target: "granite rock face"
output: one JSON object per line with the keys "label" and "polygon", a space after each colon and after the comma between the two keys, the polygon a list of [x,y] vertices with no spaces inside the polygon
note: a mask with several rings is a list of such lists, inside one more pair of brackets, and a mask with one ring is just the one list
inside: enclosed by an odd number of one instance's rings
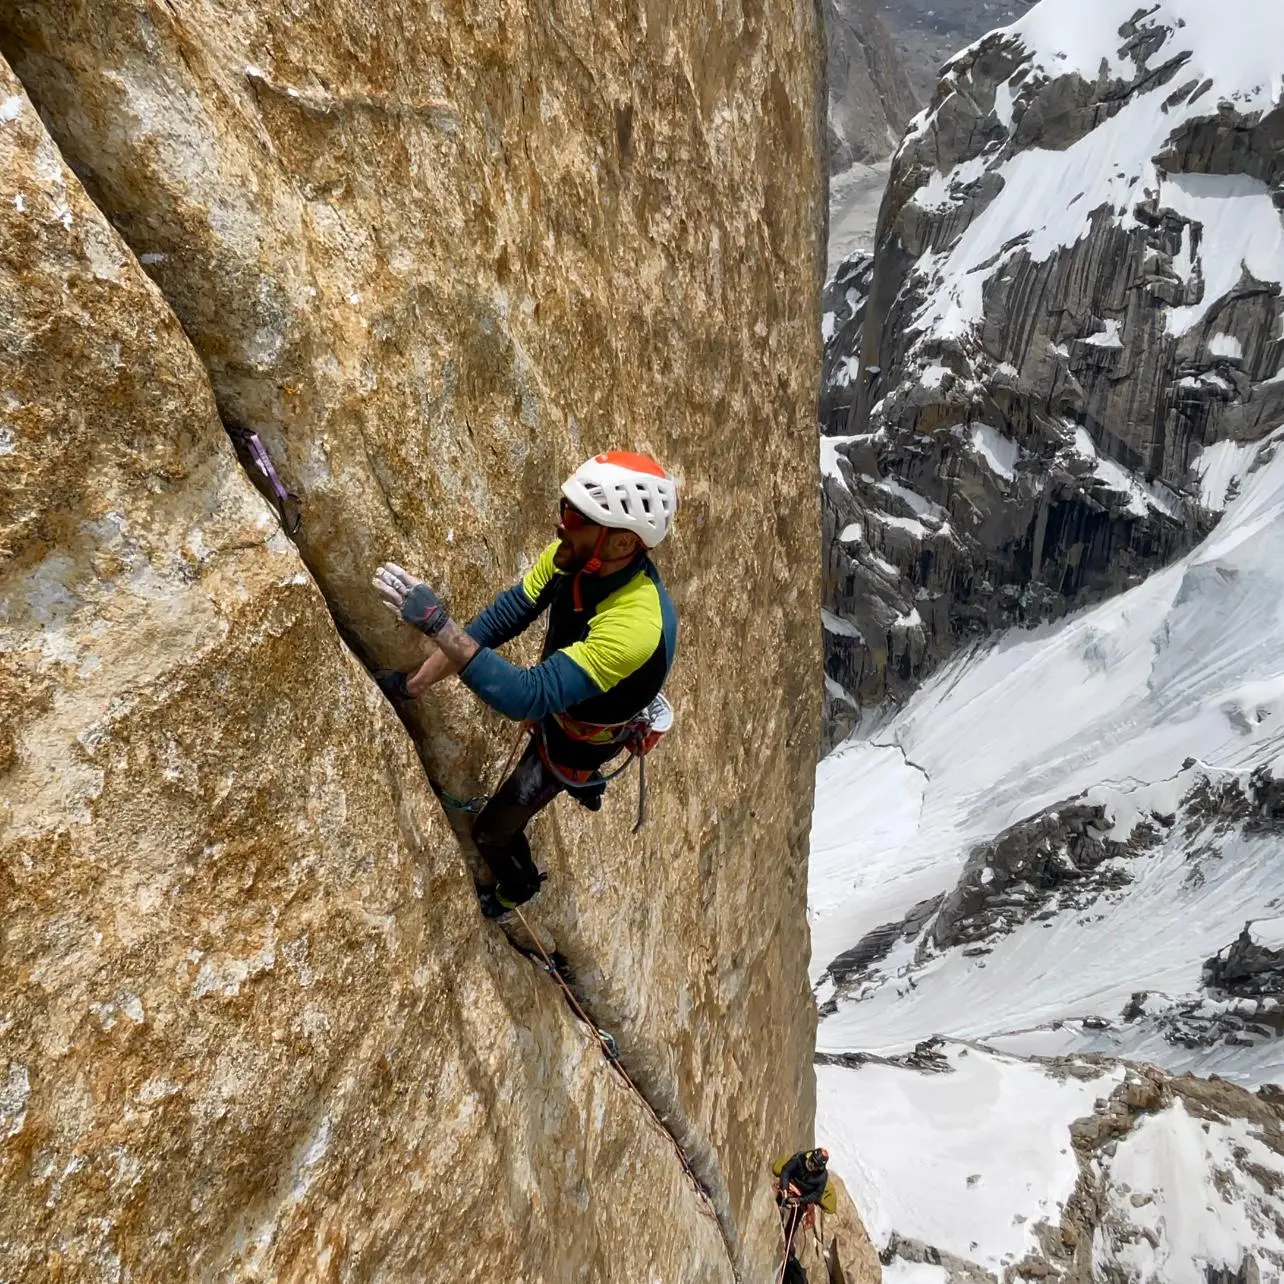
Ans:
{"label": "granite rock face", "polygon": [[[499,6],[463,18],[410,5],[0,4],[0,43],[14,68],[0,108],[0,268],[6,273],[0,453],[0,886],[0,1274],[22,1278],[323,1278],[725,1280],[768,1272],[779,1237],[763,1157],[811,1140],[813,1012],[806,983],[805,852],[815,753],[815,486],[810,452],[823,201],[817,31],[809,8],[645,12],[549,11]],[[619,786],[599,817],[560,801],[533,833],[550,878],[536,906],[571,965],[579,993],[711,1193],[702,1201],[662,1131],[625,1088],[551,982],[478,917],[469,869],[424,773],[460,794],[481,791],[512,735],[456,688],[420,701],[403,728],[357,662],[405,665],[424,653],[377,608],[368,575],[387,556],[427,576],[464,616],[513,579],[549,535],[558,480],[586,453],[618,442],[655,450],[683,479],[681,530],[659,559],[684,621],[671,692],[681,722],[652,769],[650,826],[631,839],[632,790]],[[238,466],[219,419],[257,431],[300,504],[297,550]]]}
{"label": "granite rock face", "polygon": [[[850,628],[828,652],[827,673],[858,704],[898,698],[960,645],[1006,625],[1038,622],[1128,586],[1194,544],[1225,504],[1224,466],[1239,444],[1260,439],[1284,414],[1279,185],[1284,179],[1284,109],[1270,52],[1222,59],[1223,47],[1241,36],[1187,0],[1168,0],[1143,14],[1112,0],[1086,26],[1072,7],[1046,3],[958,55],[946,69],[931,107],[912,126],[893,163],[858,350],[831,353],[857,387],[845,425],[826,418],[826,603]],[[1278,14],[1253,0],[1244,19],[1278,24]]]}
{"label": "granite rock face", "polygon": [[899,53],[883,21],[881,6],[873,0],[825,0],[824,10],[827,37],[828,133],[829,168],[836,173],[858,162],[869,163],[886,159],[895,149],[910,118],[919,110],[919,101],[902,64]]}
{"label": "granite rock face", "polygon": [[810,1281],[820,1284],[880,1284],[882,1273],[880,1260],[842,1179],[835,1175],[832,1179],[837,1200],[837,1211],[832,1215],[817,1213],[816,1224],[799,1237],[797,1255]]}
{"label": "granite rock face", "polygon": [[[401,725],[335,633],[323,597],[234,460],[201,365],[163,299],[64,165],[15,79],[4,69],[0,133],[0,254],[7,302],[3,455],[3,775],[0,779],[4,1023],[0,1028],[0,1272],[5,1279],[350,1278],[376,1269],[427,1279],[549,1277],[665,1270],[692,1281],[733,1277],[718,1227],[686,1182],[663,1133],[647,1125],[555,993],[492,929],[482,930],[462,859]],[[636,1229],[656,1202],[671,1208],[680,1243],[644,1243]],[[619,1191],[610,1201],[585,1197],[592,1188]]]}

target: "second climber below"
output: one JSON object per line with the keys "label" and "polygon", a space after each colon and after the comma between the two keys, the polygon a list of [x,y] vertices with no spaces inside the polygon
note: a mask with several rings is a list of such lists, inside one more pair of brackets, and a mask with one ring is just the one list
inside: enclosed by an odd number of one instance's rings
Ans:
{"label": "second climber below", "polygon": [[[532,725],[533,735],[520,760],[477,816],[472,837],[496,882],[478,886],[484,915],[496,918],[535,896],[541,881],[524,828],[564,789],[593,811],[600,807],[604,784],[598,769],[624,751],[638,718],[658,696],[675,657],[677,614],[649,554],[670,532],[677,505],[677,485],[651,456],[616,450],[589,459],[564,482],[555,536],[523,580],[506,590],[464,628],[455,623],[433,589],[390,562],[379,567],[373,583],[392,612],[434,640],[438,649],[413,672],[377,674],[382,689],[393,698],[411,699],[455,672],[476,695],[506,717]],[[539,664],[525,668],[511,664],[495,650],[527,629],[547,611],[548,627]]]}
{"label": "second climber below", "polygon": [[777,1157],[771,1169],[776,1178],[776,1199],[780,1209],[787,1250],[780,1278],[784,1284],[805,1280],[806,1276],[796,1256],[798,1232],[805,1225],[809,1225],[817,1207],[832,1214],[837,1211],[837,1195],[828,1171],[829,1154],[825,1148],[815,1148]]}

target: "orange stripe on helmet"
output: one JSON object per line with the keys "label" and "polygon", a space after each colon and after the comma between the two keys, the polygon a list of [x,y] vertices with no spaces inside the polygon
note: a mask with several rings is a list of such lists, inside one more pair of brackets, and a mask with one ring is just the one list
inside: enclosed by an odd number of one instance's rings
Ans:
{"label": "orange stripe on helmet", "polygon": [[607,463],[660,477],[667,477],[666,472],[656,460],[648,455],[626,451],[608,451],[595,456],[595,462]]}

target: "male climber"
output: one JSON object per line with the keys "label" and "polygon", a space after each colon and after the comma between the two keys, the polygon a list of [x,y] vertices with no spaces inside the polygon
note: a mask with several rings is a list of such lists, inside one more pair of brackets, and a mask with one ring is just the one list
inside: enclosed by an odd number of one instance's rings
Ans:
{"label": "male climber", "polygon": [[771,1166],[776,1178],[776,1198],[781,1211],[784,1232],[789,1249],[787,1264],[793,1259],[796,1234],[805,1220],[813,1216],[812,1209],[818,1206],[831,1213],[837,1211],[836,1194],[828,1172],[828,1150],[817,1148],[778,1157]]}
{"label": "male climber", "polygon": [[[379,566],[373,583],[391,611],[433,639],[439,649],[413,672],[378,675],[381,688],[393,698],[410,699],[454,672],[474,693],[504,716],[534,725],[531,741],[517,765],[477,817],[472,836],[496,883],[478,887],[484,915],[496,918],[535,896],[541,880],[524,830],[529,821],[565,789],[591,809],[599,807],[604,786],[598,769],[623,750],[643,713],[658,695],[674,658],[677,628],[675,609],[648,554],[669,533],[677,505],[677,485],[649,455],[614,450],[589,459],[563,485],[556,536],[521,582],[503,592],[464,629],[452,620],[433,589],[392,563]],[[546,610],[550,616],[540,664],[527,668],[514,666],[494,651],[529,627]]]}

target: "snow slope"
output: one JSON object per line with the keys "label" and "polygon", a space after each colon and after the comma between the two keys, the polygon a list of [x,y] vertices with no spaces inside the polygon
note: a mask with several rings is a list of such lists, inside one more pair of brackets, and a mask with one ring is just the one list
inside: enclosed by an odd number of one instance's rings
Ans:
{"label": "snow slope", "polygon": [[[1078,1178],[1079,1168],[1068,1141],[1070,1123],[1091,1113],[1096,1099],[1107,1096],[1124,1073],[1119,1069],[1089,1071],[1085,1079],[1050,1074],[1045,1067],[955,1044],[948,1051],[948,1072],[929,1074],[875,1063],[854,1069],[823,1065],[816,1070],[821,1136],[857,1203],[875,1244],[886,1244],[893,1232],[999,1272],[1037,1247],[1036,1228],[1042,1222],[1057,1223]],[[930,1137],[924,1135],[924,1120],[931,1120]]]}
{"label": "snow slope", "polygon": [[[844,437],[821,444],[827,494],[893,478],[929,497],[962,533],[980,520],[988,542],[968,559],[934,547],[902,565],[883,534],[890,526],[865,490],[833,522],[860,596],[830,602],[829,636],[842,642],[845,667],[830,678],[861,680],[894,639],[883,618],[926,624],[923,648],[948,654],[945,619],[958,584],[965,608],[997,618],[988,594],[1063,585],[1091,542],[1035,549],[1034,584],[1002,567],[1035,519],[1009,500],[1022,483],[1037,491],[1039,471],[1089,478],[1082,525],[1064,523],[1074,542],[1105,506],[1155,530],[1191,529],[1195,510],[1226,513],[1195,551],[1105,604],[1037,630],[1004,633],[938,669],[901,708],[867,721],[859,733],[820,763],[809,875],[814,983],[821,1008],[818,1125],[888,1261],[886,1278],[910,1284],[1011,1277],[1025,1255],[1054,1264],[1079,1254],[1073,1278],[1206,1284],[1209,1269],[1284,1280],[1284,1154],[1276,1107],[1241,1089],[1284,1078],[1283,957],[1267,984],[1206,961],[1284,950],[1284,213],[1276,206],[1279,107],[1284,103],[1284,3],[1279,0],[1051,0],[947,66],[933,109],[917,119],[895,163],[866,324],[881,334],[878,385]],[[1224,1110],[1201,1113],[1196,1091],[1113,1062],[1092,1079],[1086,1053],[1223,1076]],[[1119,566],[1135,541],[1123,522],[1103,547],[1116,583],[1151,567]],[[944,1038],[946,1073],[933,1073],[923,1041]],[[867,654],[833,631],[836,620],[869,639]],[[898,508],[895,534],[929,548]],[[898,583],[881,615],[873,582]],[[1167,407],[1166,439],[1155,434],[1156,407]]]}
{"label": "snow slope", "polygon": [[985,1278],[1124,1281],[1134,1284],[1207,1284],[1210,1271],[1238,1271],[1249,1254],[1260,1272],[1238,1277],[1278,1282],[1284,1258],[1284,1138],[1278,1114],[1232,1086],[1167,1080],[1160,1072],[1078,1059],[1043,1062],[1016,1059],[973,1044],[950,1043],[936,1050],[933,1073],[903,1065],[821,1066],[817,1072],[821,1140],[829,1149],[888,1264],[883,1279],[909,1284],[960,1284]]}
{"label": "snow slope", "polygon": [[1120,1219],[1129,1229],[1125,1238],[1102,1227],[1093,1246],[1097,1267],[1118,1263],[1137,1284],[1207,1284],[1207,1267],[1237,1266],[1248,1245],[1277,1262],[1284,1256],[1284,1234],[1279,1221],[1279,1202],[1261,1179],[1262,1174],[1278,1174],[1281,1160],[1246,1119],[1208,1120],[1193,1115],[1179,1098],[1163,1111],[1144,1118],[1110,1156],[1103,1156],[1097,1163],[1110,1204],[1125,1214]]}
{"label": "snow slope", "polygon": [[934,1034],[1006,1040],[1007,1047],[1044,1053],[1090,1048],[1147,1055],[1175,1069],[1214,1068],[1253,1080],[1278,1073],[1279,1047],[1192,1049],[1170,1044],[1145,1024],[1108,1032],[1050,1026],[1094,1016],[1116,1021],[1132,992],[1147,990],[1174,998],[1198,992],[1202,962],[1234,939],[1248,918],[1277,918],[1284,909],[1284,868],[1278,835],[1216,830],[1183,810],[1182,798],[1205,777],[1220,783],[1284,759],[1284,457],[1270,444],[1214,534],[1185,559],[1120,597],[1050,628],[1007,634],[985,650],[961,657],[927,683],[899,715],[839,748],[820,764],[812,842],[811,893],[813,971],[822,1003],[834,996],[833,982],[822,978],[832,960],[877,926],[897,920],[918,902],[953,889],[972,847],[1081,792],[1104,807],[1121,842],[1143,816],[1182,813],[1156,847],[1125,862],[1131,882],[1102,896],[1087,912],[1071,910],[1019,923],[978,953],[924,947],[931,925],[895,945],[855,994],[842,996],[819,1029],[822,1050],[901,1051]]}

